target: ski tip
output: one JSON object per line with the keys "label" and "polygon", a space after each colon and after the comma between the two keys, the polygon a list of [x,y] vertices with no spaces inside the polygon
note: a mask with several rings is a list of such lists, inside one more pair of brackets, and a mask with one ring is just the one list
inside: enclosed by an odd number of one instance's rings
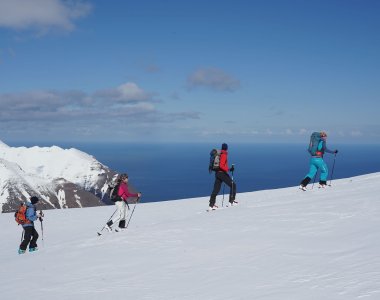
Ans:
{"label": "ski tip", "polygon": [[103,235],[101,233],[97,232],[97,235],[99,236]]}

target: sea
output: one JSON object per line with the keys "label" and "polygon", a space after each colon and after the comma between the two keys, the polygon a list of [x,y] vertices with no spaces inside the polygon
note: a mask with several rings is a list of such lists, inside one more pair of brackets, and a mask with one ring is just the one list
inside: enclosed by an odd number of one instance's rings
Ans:
{"label": "sea", "polygon": [[[76,148],[93,156],[100,162],[115,171],[121,173],[128,173],[132,186],[143,194],[141,202],[152,202],[209,196],[213,188],[214,180],[214,173],[209,174],[208,167],[211,149],[220,147],[220,145],[205,143],[163,143],[151,144],[141,143],[137,144],[123,143],[69,143],[53,143],[57,146],[64,148]],[[296,187],[308,172],[310,156],[306,144],[263,144],[229,143],[229,165],[235,164],[233,178],[237,186],[237,192],[247,192],[288,187]],[[334,179],[344,178],[376,172],[380,172],[380,144],[368,145],[331,144],[327,148],[340,151],[335,155],[326,153],[324,158],[329,168],[328,183],[333,184]],[[9,146],[43,146],[50,147],[54,144],[41,143],[15,144]],[[220,195],[229,193],[228,187],[221,188]]]}

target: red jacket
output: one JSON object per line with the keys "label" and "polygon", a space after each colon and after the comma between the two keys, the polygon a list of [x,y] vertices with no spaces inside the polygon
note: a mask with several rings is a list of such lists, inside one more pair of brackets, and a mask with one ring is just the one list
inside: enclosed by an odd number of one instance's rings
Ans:
{"label": "red jacket", "polygon": [[221,171],[228,173],[229,169],[228,164],[228,152],[225,150],[221,150],[220,159],[220,163],[219,167]]}
{"label": "red jacket", "polygon": [[129,192],[127,184],[125,182],[121,182],[119,187],[118,194],[124,201],[127,201],[127,198],[132,197],[136,197],[139,195],[137,194],[131,193]]}

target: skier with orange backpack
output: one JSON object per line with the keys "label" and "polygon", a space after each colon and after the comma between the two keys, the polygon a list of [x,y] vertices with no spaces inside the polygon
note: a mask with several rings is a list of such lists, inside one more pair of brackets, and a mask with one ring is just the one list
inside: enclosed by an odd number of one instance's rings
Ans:
{"label": "skier with orange backpack", "polygon": [[42,217],[41,213],[37,213],[36,209],[36,205],[39,200],[37,196],[31,196],[30,201],[23,204],[15,215],[16,221],[23,227],[24,231],[23,241],[21,243],[18,252],[20,254],[24,254],[29,244],[29,252],[33,252],[38,250],[37,244],[37,240],[39,236],[34,226],[34,222],[39,218],[42,222]]}

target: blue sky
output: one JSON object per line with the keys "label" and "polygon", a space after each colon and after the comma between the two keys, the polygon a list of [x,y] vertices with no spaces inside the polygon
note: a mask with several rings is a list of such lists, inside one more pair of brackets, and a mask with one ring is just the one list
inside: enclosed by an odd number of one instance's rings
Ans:
{"label": "blue sky", "polygon": [[233,0],[229,1],[173,1],[124,1],[0,0],[0,139],[5,142],[38,141],[207,142],[305,142],[313,131],[326,130],[331,141],[357,143],[380,143],[380,17],[380,1],[334,1],[286,1],[282,0],[252,1]]}

